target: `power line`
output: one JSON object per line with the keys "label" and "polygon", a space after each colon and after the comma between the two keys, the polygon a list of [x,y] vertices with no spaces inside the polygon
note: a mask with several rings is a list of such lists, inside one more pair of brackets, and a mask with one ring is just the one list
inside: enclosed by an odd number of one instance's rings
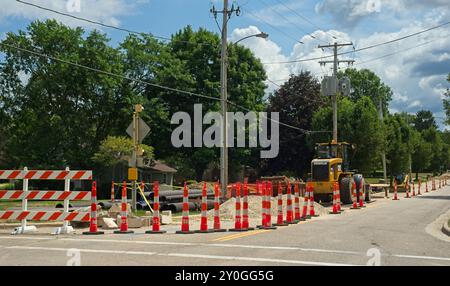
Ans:
{"label": "power line", "polygon": [[[186,95],[202,98],[218,101],[222,101],[221,98],[204,95],[197,93],[182,90],[161,85],[152,83],[142,80],[110,72],[80,64],[52,56],[47,55],[39,52],[23,48],[15,45],[7,44],[3,42],[0,42],[0,46],[8,47],[14,49],[34,55],[40,57],[63,63],[95,72],[135,82],[154,87]],[[292,129],[298,130],[307,134],[314,133],[326,133],[329,131],[313,131],[307,130],[294,126],[273,119],[263,116],[267,119],[271,121]],[[248,112],[252,110],[228,100],[226,100],[228,104],[232,105],[238,108]]]}
{"label": "power line", "polygon": [[[176,42],[187,43],[193,44],[192,42],[181,40],[175,40],[169,37],[160,36],[154,35],[150,33],[141,32],[125,28],[122,28],[107,24],[93,20],[73,15],[59,11],[46,7],[36,4],[27,2],[20,0],[15,1],[22,4],[27,5],[43,10],[57,14],[67,17],[86,22],[96,25],[117,30],[128,33],[128,34],[132,34],[140,36],[146,35],[159,40]],[[206,45],[210,46],[213,44],[207,43],[195,43],[201,45]]]}
{"label": "power line", "polygon": [[[275,9],[273,9],[274,14],[275,13],[284,19],[288,22],[297,27],[297,29],[298,29],[312,38],[320,41],[324,42],[323,40],[319,39],[318,39],[313,35],[310,33],[306,31],[301,27],[297,24],[293,22],[289,19],[280,13]],[[265,1],[261,0],[259,0],[261,3],[267,7],[269,7],[269,6]]]}
{"label": "power line", "polygon": [[[436,41],[441,40],[444,38],[446,38],[450,37],[450,33],[449,35],[442,36],[433,40],[426,42],[413,46],[390,53],[374,58],[368,59],[370,60],[358,62],[353,64],[353,66],[356,66],[365,64],[380,60],[394,55],[398,54],[424,46]],[[279,82],[286,81],[290,79],[291,78],[286,78],[284,79],[280,79],[272,80],[270,81]],[[319,75],[325,75],[329,72],[323,71],[321,73],[317,73],[316,76]],[[344,67],[339,67],[339,71],[340,70],[344,69]]]}
{"label": "power line", "polygon": [[334,39],[337,39],[337,37],[330,33],[326,31],[314,23],[304,16],[299,13],[295,10],[290,7],[281,1],[280,0],[276,0],[276,1],[289,10],[305,21],[307,22],[316,28],[322,31],[323,31],[329,35]]}
{"label": "power line", "polygon": [[[389,44],[409,38],[437,29],[447,25],[450,24],[450,21],[415,33],[414,33],[398,38],[384,42],[383,42],[365,47],[345,52],[339,53],[338,56],[362,51],[378,47],[384,45]],[[323,58],[330,58],[335,56],[333,55],[327,55],[329,56],[311,58],[303,59],[299,58],[295,60],[280,62],[272,62],[262,63],[266,65],[285,64],[298,63],[300,62],[315,61],[319,60]]]}
{"label": "power line", "polygon": [[288,38],[298,43],[303,44],[304,44],[302,41],[298,40],[292,36],[287,33],[283,30],[273,25],[262,18],[251,12],[247,10],[246,9],[247,13],[248,13],[254,17],[265,23],[273,29],[279,32]]}

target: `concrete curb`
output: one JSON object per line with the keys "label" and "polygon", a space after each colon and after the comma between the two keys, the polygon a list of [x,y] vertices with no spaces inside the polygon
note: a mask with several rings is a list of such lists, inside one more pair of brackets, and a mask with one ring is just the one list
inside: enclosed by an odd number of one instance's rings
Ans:
{"label": "concrete curb", "polygon": [[[37,227],[58,227],[64,225],[61,223],[36,223],[26,222],[30,225],[33,225]],[[0,229],[13,229],[17,227],[19,227],[22,225],[19,223],[2,223],[4,224],[0,224]]]}
{"label": "concrete curb", "polygon": [[445,222],[444,223],[442,227],[442,232],[448,236],[450,236],[450,228],[447,221]]}

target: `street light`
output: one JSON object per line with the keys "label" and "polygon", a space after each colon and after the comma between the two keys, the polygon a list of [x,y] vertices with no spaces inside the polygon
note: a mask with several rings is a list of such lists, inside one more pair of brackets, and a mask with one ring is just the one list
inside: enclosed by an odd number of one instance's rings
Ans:
{"label": "street light", "polygon": [[[227,13],[224,13],[224,18],[223,22],[224,24],[222,30],[222,40],[221,63],[221,111],[223,123],[222,140],[222,145],[220,155],[220,173],[221,191],[223,196],[225,196],[227,190],[228,180],[228,155],[227,144],[228,140],[227,123],[227,100],[228,102],[227,83],[228,54],[227,45],[227,25],[228,17]],[[269,35],[263,32],[259,32],[261,33],[247,36],[233,43],[236,44],[244,40],[252,37],[256,37],[266,39]],[[227,1],[225,1],[224,7],[228,7]]]}
{"label": "street light", "polygon": [[236,44],[240,42],[249,38],[254,37],[265,39],[266,39],[270,36],[266,33],[262,32],[257,34],[247,36],[235,42],[234,44]]}

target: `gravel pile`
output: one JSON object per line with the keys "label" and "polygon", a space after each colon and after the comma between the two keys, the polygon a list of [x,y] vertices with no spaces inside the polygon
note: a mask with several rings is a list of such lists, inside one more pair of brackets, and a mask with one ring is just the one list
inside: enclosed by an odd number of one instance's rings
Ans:
{"label": "gravel pile", "polygon": [[[249,196],[248,199],[249,208],[248,212],[249,214],[249,218],[253,220],[257,220],[261,219],[262,213],[262,198],[259,196]],[[234,220],[235,212],[235,198],[231,198],[224,203],[220,207],[220,214],[221,220]],[[316,214],[323,216],[328,215],[328,209],[315,202],[314,206]],[[271,201],[271,208],[272,218],[276,217],[277,213],[277,199],[275,196]],[[284,219],[286,216],[287,196],[283,194],[283,207]],[[212,220],[214,216],[214,210],[210,210],[208,213],[208,220]],[[300,198],[300,210],[302,210],[302,206],[303,198]],[[294,198],[293,201],[294,204]]]}

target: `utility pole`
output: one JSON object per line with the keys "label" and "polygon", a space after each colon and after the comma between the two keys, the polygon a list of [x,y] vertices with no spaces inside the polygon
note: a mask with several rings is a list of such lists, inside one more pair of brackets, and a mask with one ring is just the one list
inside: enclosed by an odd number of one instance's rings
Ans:
{"label": "utility pole", "polygon": [[[333,65],[333,76],[337,83],[337,77],[338,67],[340,63],[348,63],[349,65],[354,63],[354,60],[339,60],[338,57],[338,49],[339,47],[348,46],[353,46],[353,43],[348,43],[340,44],[336,42],[334,44],[330,45],[319,45],[318,48],[333,48],[334,56],[334,60],[332,61],[320,61],[319,64],[324,65],[332,63]],[[337,90],[336,92],[332,97],[333,119],[333,140],[336,144],[338,141],[338,131],[337,124],[338,120],[337,113],[337,92],[338,94]]]}
{"label": "utility pole", "polygon": [[227,115],[228,107],[227,102],[228,98],[227,89],[227,67],[228,69],[227,31],[228,21],[235,12],[238,17],[240,13],[240,7],[235,8],[233,4],[230,10],[228,7],[228,0],[224,0],[224,7],[222,11],[217,11],[214,6],[211,11],[216,19],[218,13],[223,13],[223,18],[221,36],[221,70],[220,74],[221,84],[221,100],[222,128],[222,145],[220,153],[220,180],[222,196],[225,196],[227,190],[228,180],[228,124]]}
{"label": "utility pole", "polygon": [[[386,185],[387,181],[387,172],[386,161],[386,157],[385,150],[383,150],[381,156],[382,157],[383,173],[384,182]],[[379,99],[379,115],[380,123],[382,124],[384,119],[383,110],[383,102],[381,96]]]}

